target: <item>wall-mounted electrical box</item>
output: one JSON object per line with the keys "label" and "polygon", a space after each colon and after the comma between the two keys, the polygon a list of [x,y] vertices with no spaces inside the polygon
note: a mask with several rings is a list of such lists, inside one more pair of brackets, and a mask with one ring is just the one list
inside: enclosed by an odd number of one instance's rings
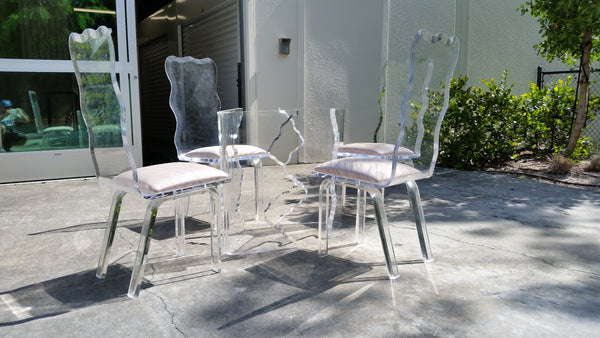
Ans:
{"label": "wall-mounted electrical box", "polygon": [[280,38],[279,41],[279,54],[282,55],[289,55],[290,53],[290,47],[291,39],[289,38]]}

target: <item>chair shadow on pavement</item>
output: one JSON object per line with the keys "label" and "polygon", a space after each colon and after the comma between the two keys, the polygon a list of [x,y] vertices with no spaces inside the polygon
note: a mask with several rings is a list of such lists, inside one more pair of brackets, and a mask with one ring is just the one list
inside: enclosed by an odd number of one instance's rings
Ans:
{"label": "chair shadow on pavement", "polygon": [[[80,308],[119,301],[125,301],[129,299],[124,297],[128,288],[131,270],[120,265],[110,266],[110,272],[105,279],[96,279],[94,270],[89,270],[65,276],[0,293],[0,327],[14,325],[42,318],[56,316]],[[141,287],[149,287],[147,283]]]}
{"label": "chair shadow on pavement", "polygon": [[[173,216],[166,217],[158,217],[156,221],[152,236],[152,240],[167,240],[175,237],[174,229],[175,221]],[[60,228],[31,233],[27,235],[31,236],[46,235],[58,233],[77,232],[91,230],[99,230],[103,231],[106,227],[106,222],[96,222],[94,223],[78,224]],[[210,223],[190,216],[185,218],[186,231],[186,235],[194,234],[200,232],[210,230]],[[142,224],[141,226],[142,219],[125,219],[123,220],[119,220],[118,228],[126,228],[138,234],[141,234]]]}
{"label": "chair shadow on pavement", "polygon": [[[209,311],[210,317],[220,321],[227,317],[232,318],[217,328],[223,330],[289,305],[294,304],[318,295],[342,284],[361,282],[372,280],[388,280],[388,275],[374,276],[370,273],[375,265],[386,265],[375,263],[359,263],[344,259],[331,256],[319,257],[316,251],[297,250],[259,263],[246,269],[246,271],[251,273],[254,277],[245,276],[243,283],[248,289],[269,290],[272,294],[277,289],[275,285],[284,284],[300,290],[291,294],[282,294],[282,297],[272,302],[257,308],[254,300],[251,295],[246,299],[241,296],[232,301],[235,305],[224,301],[220,306]],[[414,264],[414,262],[399,262],[399,264]],[[370,276],[358,277],[365,274]]]}
{"label": "chair shadow on pavement", "polygon": [[[118,264],[113,263],[109,268],[109,272],[104,280],[95,277],[96,270],[87,270],[25,286],[12,290],[0,292],[0,327],[15,325],[43,318],[55,316],[66,313],[79,308],[129,300],[126,296],[131,275],[131,268]],[[205,264],[204,258],[195,255],[172,259],[168,259],[163,263],[164,257],[148,263],[154,269],[160,269],[164,273],[171,273],[183,271],[191,265]],[[204,246],[204,240],[205,234],[210,227],[208,223],[193,217],[186,217],[186,233],[188,237],[188,244]],[[174,236],[174,217],[163,217],[158,219],[152,239],[156,241],[171,240]],[[35,236],[92,230],[104,230],[105,222],[81,224],[56,229],[32,233],[28,236]],[[135,233],[141,232],[140,220],[133,219],[119,221],[119,228],[125,228]],[[142,283],[142,290],[155,285],[145,279]],[[192,276],[179,276],[179,280],[198,276],[198,272]],[[159,280],[159,284],[167,284],[172,280]]]}

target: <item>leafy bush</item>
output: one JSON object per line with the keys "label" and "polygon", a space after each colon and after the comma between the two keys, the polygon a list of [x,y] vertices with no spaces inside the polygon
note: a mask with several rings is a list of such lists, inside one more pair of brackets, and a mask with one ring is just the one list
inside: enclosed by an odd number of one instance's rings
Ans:
{"label": "leafy bush", "polygon": [[540,89],[534,84],[530,82],[530,92],[522,95],[520,105],[517,109],[524,115],[524,131],[528,134],[524,140],[524,149],[530,149],[539,154],[555,154],[565,147],[568,141],[571,125],[571,117],[573,113],[575,98],[575,88],[570,87],[571,76],[565,81],[559,80],[555,85],[547,86]]}
{"label": "leafy bush", "polygon": [[[507,73],[504,72],[498,83],[493,77],[490,81],[482,80],[485,88],[467,87],[468,77],[464,76],[452,80],[450,88],[450,104],[440,134],[440,152],[438,163],[442,166],[467,170],[479,169],[501,165],[511,159],[516,159],[523,154],[538,156],[545,156],[558,153],[566,147],[569,138],[575,93],[575,89],[570,86],[570,79],[539,88],[534,84],[530,84],[530,92],[517,96],[512,94],[513,85],[506,84]],[[575,150],[569,157],[573,160],[580,160],[588,157],[591,146],[589,138],[581,137]],[[590,102],[590,110],[598,105],[598,98],[591,97]],[[594,117],[588,114],[588,121]]]}
{"label": "leafy bush", "polygon": [[466,87],[468,77],[464,76],[452,80],[450,90],[451,101],[440,133],[440,148],[439,163],[444,166],[453,168],[470,170],[502,164],[511,158],[521,142],[522,137],[521,128],[523,116],[515,113],[519,101],[517,97],[511,94],[513,85],[506,85],[506,72],[497,84],[494,78],[490,81],[483,80],[487,90],[475,87]]}

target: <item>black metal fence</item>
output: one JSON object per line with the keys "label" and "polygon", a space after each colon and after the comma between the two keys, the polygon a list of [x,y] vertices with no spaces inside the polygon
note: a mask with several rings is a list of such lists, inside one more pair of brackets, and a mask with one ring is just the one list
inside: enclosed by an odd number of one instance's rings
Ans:
{"label": "black metal fence", "polygon": [[[559,79],[566,81],[567,77],[571,76],[570,86],[577,87],[579,80],[579,73],[577,70],[561,71],[550,71],[544,72],[541,66],[538,66],[537,71],[537,85],[541,88],[544,84],[548,85],[552,83],[556,83]],[[600,109],[596,109],[588,112],[593,113],[596,117],[595,119],[586,123],[587,128],[585,128],[583,134],[591,139],[594,144],[595,152],[600,151]],[[600,83],[596,79],[600,73],[592,70],[590,75],[588,91],[589,95],[600,97]],[[577,105],[577,96],[573,102],[574,112]]]}

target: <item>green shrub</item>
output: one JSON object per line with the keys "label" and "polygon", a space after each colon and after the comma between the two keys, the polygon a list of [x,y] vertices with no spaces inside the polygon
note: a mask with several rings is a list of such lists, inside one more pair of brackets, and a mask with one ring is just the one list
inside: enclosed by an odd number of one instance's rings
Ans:
{"label": "green shrub", "polygon": [[468,77],[464,76],[452,80],[450,90],[451,101],[441,130],[439,163],[444,166],[460,169],[470,170],[499,165],[505,162],[514,156],[522,137],[520,130],[522,115],[514,113],[519,102],[517,97],[511,94],[513,85],[506,85],[506,72],[497,84],[494,78],[490,81],[483,80],[487,90],[475,87],[466,87]]}
{"label": "green shrub", "polygon": [[577,144],[574,150],[570,155],[569,158],[575,162],[578,162],[582,160],[590,158],[591,152],[594,146],[590,138],[586,136],[579,136],[581,137],[577,140]]}
{"label": "green shrub", "polygon": [[[450,104],[440,134],[440,151],[438,162],[441,166],[467,170],[481,169],[501,165],[511,159],[516,159],[523,154],[533,155],[537,157],[560,153],[567,145],[570,131],[575,99],[575,89],[570,86],[570,79],[539,88],[534,84],[530,84],[530,92],[517,96],[512,94],[513,85],[506,84],[507,73],[505,71],[498,83],[493,77],[490,81],[483,79],[484,89],[466,85],[469,77],[465,76],[453,79],[450,86]],[[592,145],[589,138],[581,137],[576,150],[568,158],[576,161],[589,157]],[[590,111],[599,105],[598,98],[590,97]],[[591,113],[588,116],[588,122],[594,117]]]}
{"label": "green shrub", "polygon": [[539,89],[536,84],[530,83],[530,92],[522,95],[519,107],[517,108],[521,113],[523,117],[525,137],[523,147],[540,155],[546,155],[555,154],[566,147],[569,138],[575,98],[575,88],[570,87],[570,83],[571,77],[567,77],[567,81],[558,80],[558,83]]}

